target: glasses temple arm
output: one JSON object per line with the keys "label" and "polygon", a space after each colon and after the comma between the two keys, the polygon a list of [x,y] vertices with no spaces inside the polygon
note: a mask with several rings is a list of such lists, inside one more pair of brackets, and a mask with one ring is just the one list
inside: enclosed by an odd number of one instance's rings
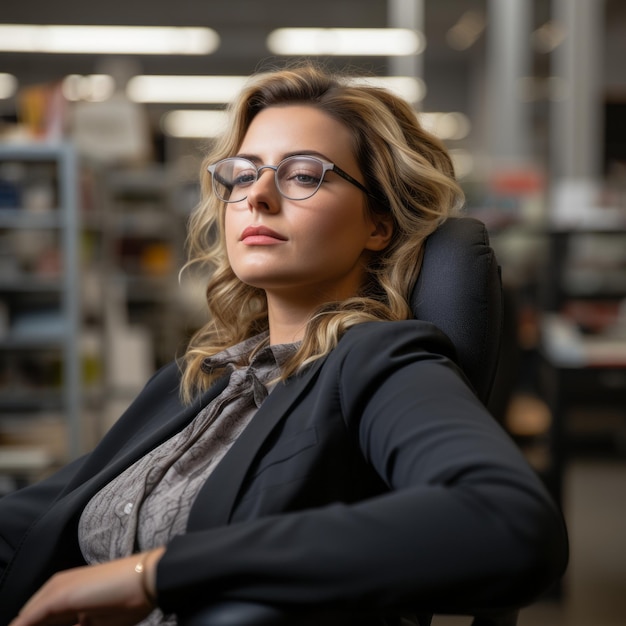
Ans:
{"label": "glasses temple arm", "polygon": [[370,191],[361,183],[336,165],[334,165],[332,170],[340,176],[357,187],[362,191],[372,198],[378,202],[388,206],[388,201],[384,198],[374,194]]}

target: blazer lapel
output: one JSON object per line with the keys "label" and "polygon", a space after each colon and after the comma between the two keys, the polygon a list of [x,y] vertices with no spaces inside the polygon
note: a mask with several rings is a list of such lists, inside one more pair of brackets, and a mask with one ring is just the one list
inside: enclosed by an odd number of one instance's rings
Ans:
{"label": "blazer lapel", "polygon": [[201,489],[191,510],[188,525],[188,531],[194,530],[197,521],[197,528],[215,527],[228,524],[240,489],[250,466],[258,450],[276,425],[284,418],[290,408],[314,381],[324,359],[317,359],[304,374],[290,379],[285,383],[279,383],[263,403],[250,423],[241,434],[207,480]]}
{"label": "blazer lapel", "polygon": [[[87,491],[91,494],[123,471],[142,456],[176,433],[192,420],[204,406],[223,391],[228,382],[228,376],[218,380],[195,402],[189,406],[183,406],[180,402],[177,391],[166,397],[158,397],[153,404],[149,418],[144,426],[123,440],[124,433],[117,433],[112,430],[109,434],[112,440],[110,444],[94,451],[83,469],[66,488],[66,493],[79,486],[84,481],[89,487]],[[116,451],[111,455],[111,445],[117,446]]]}
{"label": "blazer lapel", "polygon": [[154,415],[151,424],[147,426],[145,434],[122,447],[120,451],[119,460],[122,464],[127,463],[129,459],[133,462],[185,427],[202,409],[225,389],[228,383],[228,376],[216,380],[204,394],[190,406],[184,406],[180,402],[176,391],[176,397],[158,408],[158,414]]}

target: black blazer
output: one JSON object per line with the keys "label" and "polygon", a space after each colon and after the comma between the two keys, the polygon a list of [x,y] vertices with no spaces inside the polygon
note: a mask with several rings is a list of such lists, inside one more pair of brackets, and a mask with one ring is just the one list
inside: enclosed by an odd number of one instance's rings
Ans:
{"label": "black blazer", "polygon": [[[177,612],[208,603],[235,600],[305,606],[377,609],[407,604],[423,612],[470,612],[522,605],[547,588],[565,569],[568,543],[561,515],[522,455],[477,399],[453,362],[454,352],[448,340],[429,323],[408,321],[363,323],[349,330],[329,356],[314,363],[305,373],[277,386],[202,488],[190,512],[187,533],[172,540],[157,569],[158,604],[166,611]],[[56,570],[84,564],[77,542],[77,522],[84,505],[104,485],[149,450],[185,426],[203,406],[223,389],[227,381],[218,381],[194,406],[181,406],[178,396],[179,370],[174,363],[157,372],[96,449],[42,483],[0,499],[0,604],[1,624],[6,624],[35,590]]]}

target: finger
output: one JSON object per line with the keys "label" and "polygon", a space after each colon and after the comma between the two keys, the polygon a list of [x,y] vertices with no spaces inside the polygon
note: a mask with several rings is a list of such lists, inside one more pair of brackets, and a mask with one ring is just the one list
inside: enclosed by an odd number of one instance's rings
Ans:
{"label": "finger", "polygon": [[50,614],[38,612],[36,613],[32,612],[28,613],[21,612],[8,626],[81,626],[79,616],[74,612],[70,614],[66,613],[62,614]]}

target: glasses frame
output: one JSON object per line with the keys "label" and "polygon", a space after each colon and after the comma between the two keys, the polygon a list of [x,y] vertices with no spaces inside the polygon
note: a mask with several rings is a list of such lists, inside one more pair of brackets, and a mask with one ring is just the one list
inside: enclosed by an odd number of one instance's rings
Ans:
{"label": "glasses frame", "polygon": [[[380,202],[380,199],[373,194],[361,183],[334,163],[319,158],[315,156],[303,154],[304,155],[291,155],[282,160],[276,165],[264,165],[258,166],[252,161],[244,157],[228,157],[208,166],[207,169],[212,177],[212,185],[213,193],[222,201],[226,203],[234,203],[243,201],[248,197],[247,194],[243,197],[236,200],[226,200],[219,195],[216,190],[216,178],[215,171],[222,164],[226,162],[238,160],[248,162],[256,171],[256,179],[251,184],[257,182],[260,176],[261,171],[265,169],[270,169],[274,171],[274,180],[276,188],[282,197],[294,201],[299,201],[311,198],[320,188],[328,171],[334,172],[344,179],[352,184],[369,196]],[[307,159],[315,161],[322,165],[322,172],[318,186],[308,195],[302,198],[293,198],[286,195],[282,192],[278,183],[278,169],[286,162],[293,159]]]}

